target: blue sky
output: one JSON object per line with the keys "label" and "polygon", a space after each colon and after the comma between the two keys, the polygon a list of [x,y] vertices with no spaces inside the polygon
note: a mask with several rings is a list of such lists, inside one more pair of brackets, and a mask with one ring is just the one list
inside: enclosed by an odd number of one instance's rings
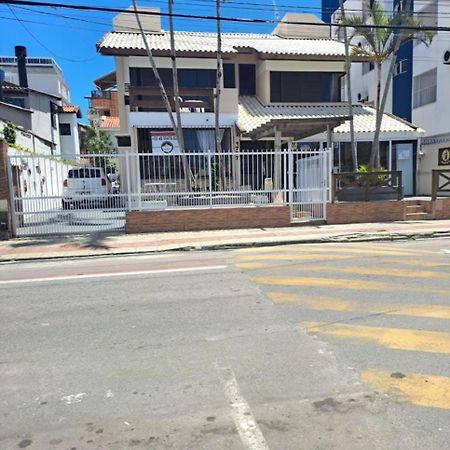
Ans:
{"label": "blue sky", "polygon": [[[30,57],[53,57],[62,69],[71,91],[71,103],[80,105],[85,117],[87,102],[84,98],[94,88],[92,80],[114,69],[113,57],[100,56],[96,52],[95,44],[105,32],[110,31],[113,14],[76,11],[49,8],[21,7],[0,5],[0,56],[14,56],[14,45],[26,45]],[[222,16],[253,18],[274,19],[275,13],[272,0],[229,0],[222,8]],[[215,0],[174,0],[174,11],[188,14],[215,15]],[[275,0],[280,19],[286,11],[312,13],[320,16],[320,0]],[[179,19],[175,21],[175,30],[215,31],[215,22],[206,20]],[[223,31],[248,32],[269,32],[275,27],[271,24],[241,24],[223,22]],[[56,3],[88,5],[93,4],[100,6],[124,8],[132,4],[129,0],[59,0]],[[167,0],[138,0],[138,6],[156,6],[167,12]],[[168,29],[166,21],[162,19],[162,28]],[[22,21],[17,21],[16,16]]]}

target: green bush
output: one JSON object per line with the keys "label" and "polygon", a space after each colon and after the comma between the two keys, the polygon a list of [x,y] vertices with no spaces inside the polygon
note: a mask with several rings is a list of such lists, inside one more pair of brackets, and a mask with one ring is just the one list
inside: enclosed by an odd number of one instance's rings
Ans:
{"label": "green bush", "polygon": [[16,127],[13,123],[9,122],[7,122],[4,126],[3,130],[4,138],[7,143],[11,145],[15,144],[16,140]]}
{"label": "green bush", "polygon": [[[369,168],[367,164],[360,164],[357,170],[356,181],[361,185],[365,185],[366,183],[370,186],[375,186],[384,184],[388,180],[387,170],[383,167],[378,168],[375,173],[371,173],[374,171],[369,171]],[[362,175],[367,174],[369,175]]]}

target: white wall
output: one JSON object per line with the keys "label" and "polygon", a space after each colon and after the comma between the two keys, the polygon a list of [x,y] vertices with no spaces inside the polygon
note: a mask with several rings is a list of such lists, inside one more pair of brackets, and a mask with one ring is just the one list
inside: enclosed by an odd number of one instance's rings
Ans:
{"label": "white wall", "polygon": [[58,117],[59,117],[59,124],[69,124],[71,129],[71,135],[60,135],[60,151],[62,156],[69,157],[81,154],[80,153],[80,144],[79,139],[78,126],[76,114],[72,113],[60,113]]}

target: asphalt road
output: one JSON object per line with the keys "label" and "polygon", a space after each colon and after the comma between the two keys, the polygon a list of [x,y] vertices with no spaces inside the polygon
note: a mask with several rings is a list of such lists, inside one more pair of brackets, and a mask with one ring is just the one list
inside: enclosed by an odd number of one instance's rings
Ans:
{"label": "asphalt road", "polygon": [[256,248],[238,251],[182,253],[0,265],[0,449],[6,449],[247,449],[444,449],[450,441],[450,279],[450,240],[430,240],[410,243],[334,244]]}

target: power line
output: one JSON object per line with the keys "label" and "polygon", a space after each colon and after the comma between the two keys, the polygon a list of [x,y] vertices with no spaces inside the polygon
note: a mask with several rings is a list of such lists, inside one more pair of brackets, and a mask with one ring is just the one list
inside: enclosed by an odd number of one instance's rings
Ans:
{"label": "power line", "polygon": [[[135,14],[130,10],[118,8],[81,5],[54,3],[38,1],[20,0],[0,0],[0,4],[35,6],[76,10],[87,11],[112,12],[116,13]],[[221,17],[220,21],[240,23],[245,23],[276,24],[281,23],[293,25],[311,25],[321,27],[330,27],[330,24],[318,22],[314,22],[300,21],[296,22],[286,21],[279,21],[271,19],[246,18],[228,17]],[[359,28],[376,29],[380,29],[428,31],[450,31],[450,27],[434,26],[426,26],[388,25],[378,26],[370,24],[359,25]],[[171,14],[162,12],[144,10],[140,10],[138,14],[143,15],[191,19],[197,19],[218,21],[216,16],[202,15],[195,15],[180,13],[175,13]],[[342,24],[331,24],[336,26],[352,28],[352,25]]]}
{"label": "power line", "polygon": [[78,60],[67,58],[63,56],[59,55],[54,52],[34,35],[22,21],[16,14],[13,9],[9,4],[8,7],[11,12],[19,23],[32,38],[42,47],[53,56],[59,59],[64,60],[69,62],[82,63],[88,62],[93,60],[95,58],[91,58],[82,60]]}

